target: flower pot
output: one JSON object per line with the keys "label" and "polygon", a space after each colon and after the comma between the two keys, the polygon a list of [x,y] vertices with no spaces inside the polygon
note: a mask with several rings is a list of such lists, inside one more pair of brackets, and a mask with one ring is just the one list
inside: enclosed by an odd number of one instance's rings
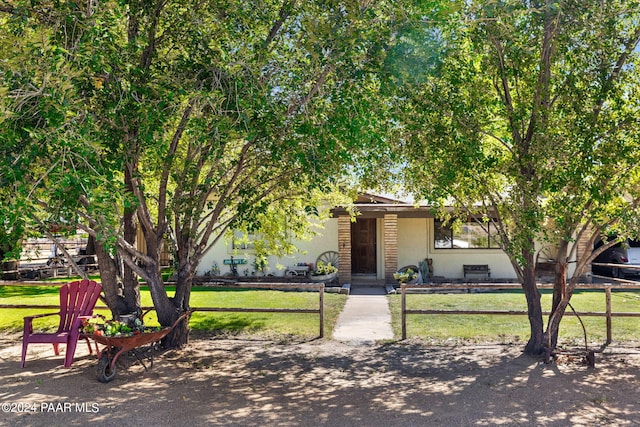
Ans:
{"label": "flower pot", "polygon": [[309,275],[310,279],[314,282],[325,282],[325,283],[334,281],[337,276],[337,273],[330,273],[332,274],[316,275]]}

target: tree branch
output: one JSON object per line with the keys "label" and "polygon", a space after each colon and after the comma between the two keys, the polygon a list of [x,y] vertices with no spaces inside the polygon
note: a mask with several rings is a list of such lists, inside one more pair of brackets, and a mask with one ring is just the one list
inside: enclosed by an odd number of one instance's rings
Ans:
{"label": "tree branch", "polygon": [[551,58],[553,51],[553,42],[557,34],[559,21],[557,15],[552,15],[547,13],[545,17],[545,24],[543,40],[541,51],[540,66],[538,78],[538,82],[535,88],[533,104],[528,127],[525,138],[526,141],[531,141],[534,133],[538,118],[539,111],[545,107],[548,108],[550,104],[550,94],[549,89],[551,73]]}
{"label": "tree branch", "polygon": [[150,66],[159,40],[156,36],[157,33],[160,15],[165,5],[167,0],[158,1],[151,17],[151,21],[148,33],[148,43],[143,52],[140,59],[140,67],[145,70],[148,70]]}
{"label": "tree branch", "polygon": [[317,92],[318,92],[325,81],[327,76],[335,69],[335,66],[329,63],[320,75],[308,94],[297,103],[292,103],[287,110],[286,115],[290,116],[296,113],[310,101]]}
{"label": "tree branch", "polygon": [[494,36],[490,36],[490,41],[495,47],[498,58],[499,79],[500,85],[495,85],[496,88],[499,94],[502,99],[508,115],[508,119],[511,127],[512,135],[515,144],[517,144],[522,140],[515,118],[515,112],[511,95],[510,85],[509,85],[505,62],[504,53],[499,40]]}
{"label": "tree branch", "polygon": [[603,86],[602,92],[594,108],[594,116],[598,117],[606,100],[606,96],[613,86],[613,84],[619,77],[624,67],[629,56],[636,48],[640,42],[640,25],[638,27],[633,35],[627,42],[626,49],[622,51],[616,62],[616,64],[609,75]]}
{"label": "tree branch", "polygon": [[164,227],[160,227],[160,222],[164,223],[166,218],[167,194],[168,183],[171,169],[174,163],[173,161],[175,157],[179,143],[186,129],[195,105],[195,98],[189,99],[189,101],[183,113],[180,121],[173,135],[167,154],[159,183],[158,196],[158,226],[163,229],[162,232],[164,233]]}
{"label": "tree branch", "polygon": [[296,4],[297,0],[284,0],[279,12],[278,19],[274,23],[270,30],[268,35],[264,43],[264,48],[268,49],[270,45],[277,35],[282,26],[291,13]]}
{"label": "tree branch", "polygon": [[1,5],[0,3],[0,12],[5,13],[13,14],[15,11],[15,7],[3,1]]}

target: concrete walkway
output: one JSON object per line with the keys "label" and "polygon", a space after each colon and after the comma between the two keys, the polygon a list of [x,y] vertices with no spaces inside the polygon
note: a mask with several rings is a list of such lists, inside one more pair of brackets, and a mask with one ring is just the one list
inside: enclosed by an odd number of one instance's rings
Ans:
{"label": "concrete walkway", "polygon": [[381,287],[352,287],[343,310],[338,317],[333,334],[333,339],[351,344],[372,344],[379,340],[393,339],[393,332],[391,326],[391,316],[385,289]]}

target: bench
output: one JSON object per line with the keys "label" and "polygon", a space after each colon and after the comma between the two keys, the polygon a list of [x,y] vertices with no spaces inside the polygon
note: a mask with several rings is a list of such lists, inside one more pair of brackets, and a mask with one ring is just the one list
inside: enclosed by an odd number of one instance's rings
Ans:
{"label": "bench", "polygon": [[490,269],[488,265],[463,265],[464,277],[465,278],[466,278],[468,274],[484,275],[485,276],[489,278],[490,278]]}

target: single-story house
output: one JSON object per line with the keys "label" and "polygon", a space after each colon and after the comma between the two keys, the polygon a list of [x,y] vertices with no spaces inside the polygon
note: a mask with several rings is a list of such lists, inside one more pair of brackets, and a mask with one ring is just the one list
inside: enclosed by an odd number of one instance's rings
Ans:
{"label": "single-story house", "polygon": [[[320,235],[308,242],[303,241],[295,243],[300,252],[285,258],[269,257],[268,262],[268,273],[278,276],[286,275],[287,267],[303,263],[314,263],[320,254],[329,251],[337,253],[340,284],[350,283],[359,279],[390,283],[394,283],[393,274],[403,266],[416,265],[428,259],[432,267],[433,277],[446,280],[463,279],[465,275],[462,265],[485,265],[489,267],[491,280],[516,280],[516,275],[507,256],[497,245],[492,227],[486,228],[471,220],[464,224],[459,231],[455,231],[436,217],[430,208],[379,196],[364,194],[359,196],[355,203],[359,212],[354,221],[345,208],[337,207],[332,210],[333,217],[325,223]],[[253,256],[250,245],[234,248],[233,242],[221,242],[207,254],[200,267],[199,273],[203,273],[216,265],[222,275],[230,271],[228,263],[230,258],[247,260],[245,264],[236,266],[240,275],[254,275]]]}

